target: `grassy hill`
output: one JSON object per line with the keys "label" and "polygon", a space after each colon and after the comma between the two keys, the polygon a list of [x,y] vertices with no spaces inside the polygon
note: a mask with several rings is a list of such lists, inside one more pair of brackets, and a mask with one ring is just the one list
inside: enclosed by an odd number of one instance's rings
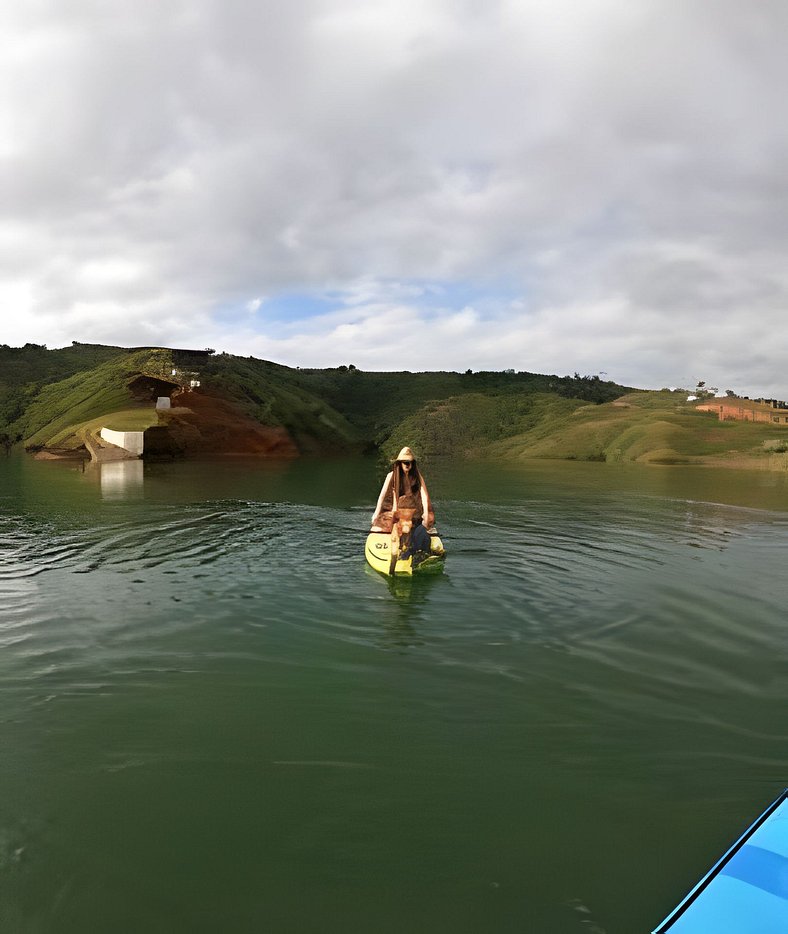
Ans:
{"label": "grassy hill", "polygon": [[[491,457],[498,459],[548,458],[661,464],[774,460],[774,450],[788,450],[788,430],[767,423],[719,422],[714,414],[699,412],[683,392],[633,390],[592,376],[558,376],[509,372],[362,372],[353,367],[296,369],[249,357],[162,348],[123,348],[78,344],[52,352],[35,344],[16,349],[0,345],[0,441],[21,440],[28,449],[78,449],[86,432],[105,425],[120,430],[138,430],[165,424],[184,450],[202,453],[337,453],[379,449],[387,458],[408,443],[422,456]],[[155,411],[156,391],[173,396],[174,412],[163,416]],[[190,378],[199,378],[200,388],[189,394]]]}
{"label": "grassy hill", "polygon": [[539,392],[506,393],[498,391],[489,394],[471,393],[426,403],[394,426],[381,445],[386,456],[394,456],[403,444],[409,444],[424,456],[439,455],[488,457],[500,460],[552,459],[661,464],[724,464],[751,467],[785,467],[788,454],[788,429],[765,423],[719,421],[715,413],[703,412],[687,401],[686,391],[628,391],[613,401],[592,405],[580,399]]}
{"label": "grassy hill", "polygon": [[284,428],[302,452],[311,453],[362,449],[365,443],[364,435],[325,398],[303,386],[297,376],[298,371],[267,361],[224,354],[220,354],[199,362],[200,381],[205,390],[233,402],[248,416],[263,425]]}
{"label": "grassy hill", "polygon": [[19,349],[0,344],[0,433],[6,431],[9,426],[19,419],[44,386],[62,380],[99,365],[115,357],[124,355],[128,352],[121,348],[98,345],[73,344],[69,347],[49,351],[45,346],[28,343]]}
{"label": "grassy hill", "polygon": [[[0,436],[22,442],[27,449],[76,450],[83,445],[84,432],[104,425],[119,430],[143,430],[162,421],[155,409],[155,391],[140,393],[140,384],[146,378],[161,382],[167,395],[179,383],[188,385],[192,376],[200,378],[201,419],[188,419],[190,426],[176,426],[177,415],[163,417],[180,436],[191,440],[191,446],[205,452],[214,440],[217,453],[226,453],[230,443],[237,452],[248,452],[241,437],[245,418],[250,441],[259,426],[277,430],[276,449],[282,449],[283,435],[290,439],[294,451],[309,452],[360,450],[364,439],[346,418],[320,398],[300,387],[289,374],[297,372],[263,361],[226,355],[210,356],[161,348],[138,349],[102,348],[100,353],[81,353],[86,344],[63,351],[47,351],[39,347],[21,356],[29,362],[26,369],[10,353],[0,354],[0,384],[5,390],[6,407],[0,410]],[[66,352],[66,360],[52,366],[45,354],[61,355]],[[234,424],[233,439],[213,421]],[[77,371],[63,379],[56,378],[69,368]],[[15,365],[6,369],[5,364],[10,357]],[[251,446],[251,450],[260,451],[260,442]],[[208,396],[215,404],[204,404]]]}
{"label": "grassy hill", "polygon": [[155,410],[149,401],[140,401],[129,384],[142,375],[161,378],[172,370],[172,356],[170,351],[158,349],[116,353],[105,362],[44,386],[36,393],[21,415],[9,425],[9,433],[24,440],[25,446],[31,449],[46,447],[64,449],[76,448],[82,444],[80,430],[96,421],[112,415],[112,427],[118,430],[139,430],[157,422]]}
{"label": "grassy hill", "polygon": [[[114,428],[131,430],[157,423],[150,401],[142,402],[130,387],[140,375],[183,382],[186,376],[200,377],[200,392],[221,399],[256,424],[283,430],[301,452],[350,451],[390,445],[393,434],[411,428],[400,424],[426,406],[435,407],[455,398],[467,399],[466,420],[473,412],[480,437],[485,443],[529,427],[534,419],[532,398],[539,394],[598,402],[616,398],[626,388],[594,377],[563,377],[526,373],[362,372],[353,367],[300,370],[249,357],[154,348],[125,349],[78,344],[52,352],[35,344],[19,348],[0,347],[0,436],[23,442],[27,448],[74,448],[80,445],[84,430],[111,413]],[[452,420],[447,419],[438,439],[426,439],[435,453],[453,453],[459,449],[451,441]],[[496,424],[495,430],[485,427],[488,420]],[[181,375],[171,377],[173,368]]]}
{"label": "grassy hill", "polygon": [[612,382],[600,380],[598,376],[566,376],[562,377],[524,372],[421,372],[368,372],[346,367],[332,369],[289,371],[290,377],[306,389],[318,395],[342,413],[368,439],[376,445],[385,445],[387,440],[408,417],[422,411],[423,407],[456,398],[473,397],[519,400],[539,393],[596,403],[611,401],[629,389]]}
{"label": "grassy hill", "polygon": [[663,464],[719,463],[734,458],[766,459],[770,456],[768,448],[779,451],[783,444],[788,448],[788,430],[765,423],[719,421],[716,414],[697,410],[686,398],[684,392],[657,392],[641,391],[624,395],[618,400],[598,406],[579,405],[570,411],[492,444],[487,451],[492,456],[507,458],[551,458]]}
{"label": "grassy hill", "polygon": [[555,393],[526,392],[498,392],[487,395],[479,392],[430,401],[394,426],[382,446],[384,454],[394,456],[402,445],[409,444],[426,457],[446,454],[465,457],[484,456],[491,454],[496,443],[512,437],[523,437],[540,430],[549,432],[552,426],[570,414],[583,404],[580,400],[563,398]]}
{"label": "grassy hill", "polygon": [[82,344],[74,342],[70,347],[48,350],[45,345],[25,344],[21,349],[0,344],[0,385],[11,387],[33,383],[41,385],[63,379],[76,373],[96,366],[120,355],[128,354],[128,349],[104,345]]}

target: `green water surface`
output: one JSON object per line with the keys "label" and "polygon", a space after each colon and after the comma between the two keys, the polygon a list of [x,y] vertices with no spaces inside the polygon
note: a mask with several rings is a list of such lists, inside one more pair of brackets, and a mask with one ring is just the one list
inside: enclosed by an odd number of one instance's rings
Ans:
{"label": "green water surface", "polygon": [[12,932],[358,932],[622,934],[651,930],[756,814],[787,784],[788,474],[541,462],[511,469],[443,462],[426,467],[441,534],[449,554],[443,576],[393,583],[366,568],[362,547],[382,475],[374,461],[131,463],[88,469],[16,456],[0,459],[0,930]]}

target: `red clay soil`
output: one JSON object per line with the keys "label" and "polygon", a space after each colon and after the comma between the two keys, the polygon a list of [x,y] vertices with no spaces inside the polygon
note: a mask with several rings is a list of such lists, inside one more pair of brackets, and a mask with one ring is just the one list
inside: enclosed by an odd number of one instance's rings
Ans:
{"label": "red clay soil", "polygon": [[231,402],[201,392],[183,391],[172,396],[173,409],[159,411],[159,422],[167,428],[173,440],[187,456],[194,454],[231,455],[249,455],[263,457],[298,457],[299,450],[288,432],[283,427],[265,426],[244,414]]}

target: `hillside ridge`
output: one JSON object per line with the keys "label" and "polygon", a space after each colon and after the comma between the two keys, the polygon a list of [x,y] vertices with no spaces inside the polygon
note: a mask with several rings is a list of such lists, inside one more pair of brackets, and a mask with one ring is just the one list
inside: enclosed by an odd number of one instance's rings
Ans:
{"label": "hillside ridge", "polygon": [[[564,376],[508,371],[452,372],[362,371],[353,366],[297,369],[273,362],[211,351],[153,347],[124,348],[73,342],[72,346],[51,351],[37,344],[16,348],[0,345],[0,444],[62,455],[87,454],[85,439],[102,427],[156,433],[158,451],[180,456],[240,454],[268,457],[293,457],[306,454],[341,454],[377,451],[389,459],[406,442],[423,456],[488,457],[504,460],[544,458],[661,464],[712,464],[782,468],[788,449],[788,427],[719,420],[713,412],[702,412],[683,390],[641,390],[591,376]],[[171,409],[156,410],[156,398],[171,396]]]}

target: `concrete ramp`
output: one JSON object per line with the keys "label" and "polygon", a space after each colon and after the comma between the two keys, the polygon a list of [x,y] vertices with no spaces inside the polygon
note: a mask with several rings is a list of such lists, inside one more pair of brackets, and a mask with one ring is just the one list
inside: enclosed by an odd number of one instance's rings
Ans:
{"label": "concrete ramp", "polygon": [[136,456],[142,456],[144,445],[144,432],[140,431],[126,432],[121,432],[106,428],[101,428],[100,432],[100,436],[103,441],[123,449]]}

